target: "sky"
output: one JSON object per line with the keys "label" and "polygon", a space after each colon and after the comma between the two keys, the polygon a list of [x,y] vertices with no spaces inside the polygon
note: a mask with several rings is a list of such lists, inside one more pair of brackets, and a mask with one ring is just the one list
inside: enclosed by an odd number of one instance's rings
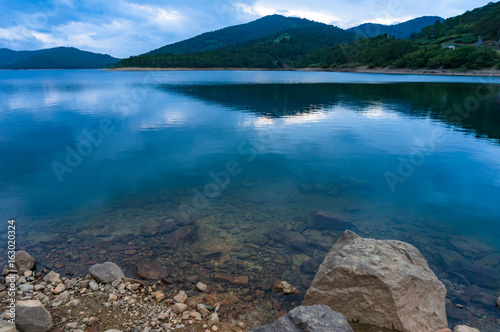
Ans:
{"label": "sky", "polygon": [[296,16],[345,28],[351,27],[368,22],[387,24],[392,24],[427,15],[434,15],[446,18],[458,15],[468,10],[486,5],[490,1],[466,0],[376,0],[218,0],[211,1],[191,0],[174,1],[162,0],[26,0],[20,1],[0,0],[0,48],[9,48],[15,50],[31,50],[62,46],[69,46],[89,51],[108,54],[121,58],[141,54],[168,44],[192,37],[199,34],[238,24],[246,23],[270,14],[281,14],[287,16]]}

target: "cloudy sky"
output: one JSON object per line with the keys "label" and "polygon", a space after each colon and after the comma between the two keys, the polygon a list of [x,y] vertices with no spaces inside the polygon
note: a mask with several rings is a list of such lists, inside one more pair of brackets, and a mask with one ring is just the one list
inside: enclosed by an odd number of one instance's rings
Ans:
{"label": "cloudy sky", "polygon": [[30,0],[18,1],[0,0],[0,48],[4,47],[16,50],[29,50],[60,46],[71,46],[90,51],[109,54],[118,57],[125,57],[143,53],[156,48],[206,32],[237,24],[246,23],[263,16],[276,13],[288,16],[297,16],[346,28],[367,22],[389,24],[401,22],[424,15],[436,15],[446,18],[460,14],[467,10],[486,5],[490,1],[470,0],[388,0],[217,0],[212,1],[192,0],[148,0],[144,1],[134,0]]}

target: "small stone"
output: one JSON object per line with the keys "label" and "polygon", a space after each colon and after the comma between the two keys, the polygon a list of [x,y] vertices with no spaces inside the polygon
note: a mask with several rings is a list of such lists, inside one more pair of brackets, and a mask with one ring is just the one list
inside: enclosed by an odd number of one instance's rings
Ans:
{"label": "small stone", "polygon": [[198,303],[197,310],[202,316],[204,318],[208,317],[210,314],[209,310],[202,305]]}
{"label": "small stone", "polygon": [[33,275],[33,272],[30,270],[28,270],[23,273],[23,274],[25,277],[29,277]]}
{"label": "small stone", "polygon": [[456,325],[453,331],[454,332],[481,332],[478,329],[469,327],[465,325],[458,325],[457,327]]}
{"label": "small stone", "polygon": [[193,310],[193,311],[190,312],[190,317],[196,319],[196,320],[200,320],[202,319],[202,315],[198,312]]}
{"label": "small stone", "polygon": [[90,317],[87,322],[87,324],[91,326],[95,325],[99,322],[99,318],[95,317]]}
{"label": "small stone", "polygon": [[56,286],[56,287],[53,291],[53,293],[57,295],[58,294],[62,293],[66,288],[64,284],[61,283]]}
{"label": "small stone", "polygon": [[60,302],[61,304],[64,303],[68,302],[70,299],[70,293],[68,291],[64,291],[55,298],[53,302]]}
{"label": "small stone", "polygon": [[212,313],[209,317],[207,323],[209,327],[213,327],[212,326],[219,323],[219,318],[217,313]]}
{"label": "small stone", "polygon": [[19,287],[19,289],[23,292],[28,292],[33,290],[34,288],[34,286],[30,284],[21,284]]}
{"label": "small stone", "polygon": [[89,273],[93,276],[96,281],[103,283],[110,283],[117,279],[123,279],[124,275],[122,270],[119,266],[114,263],[110,262],[106,262],[102,264],[95,264],[89,268]]}
{"label": "small stone", "polygon": [[213,327],[212,325],[212,330],[215,331],[219,330],[218,329],[218,328],[215,324]]}
{"label": "small stone", "polygon": [[175,301],[179,303],[184,303],[186,302],[188,298],[185,292],[184,291],[180,291],[174,298]]}
{"label": "small stone", "polygon": [[78,324],[77,322],[73,322],[71,323],[67,323],[65,326],[65,328],[69,330],[72,329],[76,329],[78,328]]}
{"label": "small stone", "polygon": [[45,281],[51,283],[58,281],[59,281],[60,276],[61,275],[53,271],[51,271],[42,279]]}
{"label": "small stone", "polygon": [[34,290],[38,292],[39,291],[43,290],[45,287],[46,286],[42,284],[38,284],[34,286]]}
{"label": "small stone", "polygon": [[115,287],[119,286],[122,282],[122,279],[120,278],[119,278],[115,280],[110,284],[114,287]]}
{"label": "small stone", "polygon": [[[208,286],[205,284],[201,282],[198,282],[196,285],[196,289],[202,292],[205,292],[206,291]],[[499,299],[500,301],[500,298]]]}
{"label": "small stone", "polygon": [[498,299],[496,301],[496,309],[497,307],[500,311],[500,297],[498,297]]}
{"label": "small stone", "polygon": [[165,294],[159,291],[158,291],[154,293],[155,298],[157,302],[161,302],[166,296]]}
{"label": "small stone", "polygon": [[299,294],[299,290],[287,282],[276,279],[273,284],[273,290],[277,293],[282,293],[286,295],[295,294]]}
{"label": "small stone", "polygon": [[74,307],[78,306],[81,302],[81,300],[79,299],[74,299],[70,301],[65,305],[69,307]]}
{"label": "small stone", "polygon": [[112,304],[118,300],[118,298],[116,294],[109,294],[108,302]]}
{"label": "small stone", "polygon": [[99,289],[99,285],[93,280],[92,279],[89,283],[89,287],[93,290],[91,291],[98,291]]}
{"label": "small stone", "polygon": [[157,318],[159,319],[157,320],[165,320],[169,318],[169,313],[167,312],[163,312],[159,314]]}
{"label": "small stone", "polygon": [[189,307],[185,304],[181,303],[176,303],[173,307],[174,311],[178,313],[182,313]]}
{"label": "small stone", "polygon": [[199,281],[200,277],[196,275],[192,276],[190,276],[186,279],[190,282],[194,284],[195,284]]}

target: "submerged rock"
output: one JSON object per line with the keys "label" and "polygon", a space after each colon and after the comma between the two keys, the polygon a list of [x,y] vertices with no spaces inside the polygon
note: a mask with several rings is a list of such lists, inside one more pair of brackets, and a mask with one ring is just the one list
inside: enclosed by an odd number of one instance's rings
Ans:
{"label": "submerged rock", "polygon": [[117,264],[110,262],[106,262],[102,264],[95,264],[89,268],[89,272],[98,282],[105,283],[110,283],[118,279],[124,279],[124,274],[121,268]]}
{"label": "submerged rock", "polygon": [[300,268],[303,272],[311,274],[316,273],[317,270],[324,259],[324,257],[314,257],[302,262]]}
{"label": "submerged rock", "polygon": [[480,286],[485,287],[492,289],[500,288],[500,275],[497,270],[486,267],[468,263],[467,262],[463,262],[460,269],[452,269],[455,271],[460,273],[466,277],[471,283],[476,284]]}
{"label": "submerged rock", "polygon": [[140,262],[136,264],[136,275],[143,279],[160,279],[168,277],[168,270],[163,266],[157,262]]}
{"label": "submerged rock", "polygon": [[28,300],[26,301],[17,301],[16,306],[16,320],[15,320],[17,329],[22,332],[44,332],[48,331],[52,328],[53,324],[51,315],[44,307],[40,301],[36,300]]}
{"label": "submerged rock", "polygon": [[175,249],[183,246],[195,240],[197,236],[197,228],[193,224],[188,226],[184,226],[175,230],[173,233],[169,234],[164,237],[164,246],[170,249]]}
{"label": "submerged rock", "polygon": [[321,266],[306,294],[303,305],[324,304],[344,314],[347,319],[370,325],[403,331],[436,331],[447,326],[445,303],[446,289],[430,269],[426,261],[414,246],[400,241],[365,239],[350,231],[345,231],[331,249]]}
{"label": "submerged rock", "polygon": [[252,332],[325,332],[354,332],[343,315],[337,312],[332,311],[328,306],[323,305],[305,306],[295,308],[284,316],[275,321],[273,324],[266,325],[253,330]]}
{"label": "submerged rock", "polygon": [[355,227],[353,223],[347,218],[337,213],[331,211],[323,210],[318,210],[313,213],[312,217],[308,221],[307,226],[311,228],[322,230],[332,230],[343,231],[347,229],[354,229]]}
{"label": "submerged rock", "polygon": [[278,279],[276,279],[273,284],[273,288],[274,292],[279,293],[285,294],[286,295],[295,294],[299,294],[300,292],[297,288],[293,286],[289,283],[285,281],[282,281]]}
{"label": "submerged rock", "polygon": [[214,280],[218,282],[228,282],[238,286],[243,286],[241,287],[247,286],[249,281],[248,276],[242,275],[216,275],[215,277],[214,275]]}
{"label": "submerged rock", "polygon": [[275,229],[266,233],[268,237],[274,240],[284,244],[294,249],[301,251],[305,251],[307,248],[307,240],[301,233],[289,230],[284,227]]}

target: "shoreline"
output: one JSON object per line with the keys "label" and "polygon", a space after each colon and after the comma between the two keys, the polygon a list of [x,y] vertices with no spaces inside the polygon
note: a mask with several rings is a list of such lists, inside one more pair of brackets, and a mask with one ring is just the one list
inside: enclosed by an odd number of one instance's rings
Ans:
{"label": "shoreline", "polygon": [[374,68],[372,69],[365,67],[332,69],[312,68],[306,68],[292,69],[294,68],[282,69],[256,68],[236,68],[232,67],[196,68],[190,67],[184,68],[166,68],[144,67],[118,67],[120,68],[104,69],[104,71],[287,71],[310,72],[327,72],[350,73],[392,74],[399,75],[420,75],[443,76],[470,76],[493,77],[500,77],[500,70],[490,69],[479,70],[459,71],[447,69],[404,69]]}

